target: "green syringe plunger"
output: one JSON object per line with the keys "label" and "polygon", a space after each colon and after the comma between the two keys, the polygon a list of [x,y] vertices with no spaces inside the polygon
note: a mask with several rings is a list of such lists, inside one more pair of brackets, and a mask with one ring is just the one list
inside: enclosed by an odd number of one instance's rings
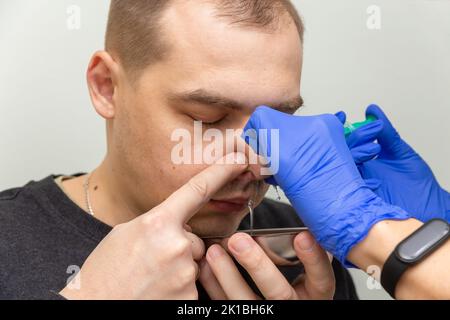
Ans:
{"label": "green syringe plunger", "polygon": [[353,133],[355,130],[361,127],[373,122],[377,120],[377,118],[373,116],[369,115],[365,121],[353,123],[346,122],[344,125],[345,135],[346,137]]}

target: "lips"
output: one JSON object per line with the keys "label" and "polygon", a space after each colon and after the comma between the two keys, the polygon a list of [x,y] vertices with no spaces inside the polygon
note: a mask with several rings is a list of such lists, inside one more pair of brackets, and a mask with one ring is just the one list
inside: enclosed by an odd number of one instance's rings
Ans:
{"label": "lips", "polygon": [[213,210],[225,213],[236,213],[240,212],[246,208],[249,200],[248,198],[231,198],[233,199],[215,200],[210,200],[209,205]]}
{"label": "lips", "polygon": [[249,198],[244,197],[239,197],[241,198],[222,199],[213,199],[213,201],[218,201],[231,203],[236,204],[244,205],[248,204],[249,200]]}

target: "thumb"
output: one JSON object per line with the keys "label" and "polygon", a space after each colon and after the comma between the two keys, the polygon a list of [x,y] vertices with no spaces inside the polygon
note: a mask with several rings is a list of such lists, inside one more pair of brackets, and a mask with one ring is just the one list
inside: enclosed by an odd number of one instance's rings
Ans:
{"label": "thumb", "polygon": [[339,121],[343,124],[345,124],[347,117],[346,113],[342,111],[339,111],[339,112],[334,115],[339,119]]}
{"label": "thumb", "polygon": [[398,157],[402,156],[407,152],[411,150],[409,146],[402,140],[399,134],[390,121],[386,115],[378,105],[373,104],[368,107],[366,112],[366,116],[373,116],[383,122],[383,128],[380,132],[377,137],[378,142],[382,148],[382,152],[380,157],[386,156],[391,156]]}

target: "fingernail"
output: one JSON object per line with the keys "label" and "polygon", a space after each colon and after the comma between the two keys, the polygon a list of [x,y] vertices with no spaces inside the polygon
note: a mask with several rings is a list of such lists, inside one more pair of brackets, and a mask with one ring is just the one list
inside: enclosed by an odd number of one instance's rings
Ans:
{"label": "fingernail", "polygon": [[312,251],[313,247],[315,243],[313,239],[310,236],[306,235],[300,235],[298,240],[297,241],[299,248],[304,251]]}
{"label": "fingernail", "polygon": [[240,253],[243,253],[249,250],[252,246],[251,240],[246,237],[241,237],[231,243],[233,244],[231,245],[234,250]]}
{"label": "fingernail", "polygon": [[215,245],[211,247],[210,247],[207,253],[208,256],[212,259],[216,259],[222,255],[222,249]]}

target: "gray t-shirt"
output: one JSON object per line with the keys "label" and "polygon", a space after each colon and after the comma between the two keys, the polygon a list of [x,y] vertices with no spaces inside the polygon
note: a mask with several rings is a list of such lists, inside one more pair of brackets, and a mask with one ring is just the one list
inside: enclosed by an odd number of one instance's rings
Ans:
{"label": "gray t-shirt", "polygon": [[[92,217],[72,201],[54,181],[58,176],[52,175],[40,181],[32,181],[23,187],[7,190],[0,193],[0,260],[2,265],[0,269],[0,299],[63,299],[57,293],[65,286],[67,282],[81,267],[86,259],[104,237],[111,231],[111,227]],[[291,206],[267,199],[255,209],[255,228],[274,227],[286,227],[303,226]],[[333,266],[337,283],[335,299],[358,299],[349,272],[335,260]],[[291,282],[303,271],[299,268],[291,267],[280,269]],[[199,284],[199,299],[209,299]],[[242,223],[240,228],[246,230],[249,226],[248,216]],[[246,279],[251,283],[246,274],[241,270]]]}

